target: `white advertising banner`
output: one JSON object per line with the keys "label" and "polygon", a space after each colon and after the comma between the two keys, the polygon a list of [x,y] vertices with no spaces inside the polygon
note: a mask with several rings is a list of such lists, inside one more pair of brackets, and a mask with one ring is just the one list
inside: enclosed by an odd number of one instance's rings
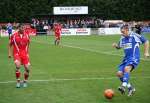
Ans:
{"label": "white advertising banner", "polygon": [[90,35],[91,29],[89,28],[77,28],[79,29],[75,29],[76,36],[77,35]]}
{"label": "white advertising banner", "polygon": [[75,35],[75,30],[73,29],[62,29],[61,34],[62,35]]}
{"label": "white advertising banner", "polygon": [[62,29],[61,34],[62,35],[90,35],[91,29],[89,28],[78,28],[72,29],[74,28],[70,29]]}
{"label": "white advertising banner", "polygon": [[120,29],[121,28],[99,28],[98,30],[98,34],[101,35],[112,35],[121,34]]}
{"label": "white advertising banner", "polygon": [[67,7],[53,7],[53,14],[56,15],[65,15],[68,14],[66,15],[79,14],[88,14],[88,6],[71,6]]}

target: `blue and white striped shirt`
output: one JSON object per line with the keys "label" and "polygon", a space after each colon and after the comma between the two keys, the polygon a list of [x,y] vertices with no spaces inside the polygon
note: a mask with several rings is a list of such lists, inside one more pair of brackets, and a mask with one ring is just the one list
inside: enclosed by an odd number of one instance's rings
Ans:
{"label": "blue and white striped shirt", "polygon": [[129,36],[126,37],[122,36],[121,37],[119,43],[119,47],[124,49],[124,53],[125,53],[124,59],[135,59],[139,60],[140,58],[140,52],[139,45],[144,43],[148,40],[143,36],[133,32],[130,32]]}

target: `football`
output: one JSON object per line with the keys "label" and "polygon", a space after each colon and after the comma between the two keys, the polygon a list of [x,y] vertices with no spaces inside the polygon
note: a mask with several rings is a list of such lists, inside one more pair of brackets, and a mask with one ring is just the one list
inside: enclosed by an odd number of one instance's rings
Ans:
{"label": "football", "polygon": [[104,96],[108,99],[112,99],[114,95],[114,91],[111,89],[106,89],[104,92]]}

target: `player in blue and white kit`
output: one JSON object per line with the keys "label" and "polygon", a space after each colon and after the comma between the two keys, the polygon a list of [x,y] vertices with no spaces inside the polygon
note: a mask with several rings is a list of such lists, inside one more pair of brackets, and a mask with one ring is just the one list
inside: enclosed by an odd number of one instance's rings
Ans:
{"label": "player in blue and white kit", "polygon": [[124,49],[124,53],[125,55],[121,64],[119,65],[117,75],[121,81],[122,84],[121,85],[118,89],[122,94],[125,94],[125,90],[127,86],[128,89],[128,96],[132,96],[135,91],[135,88],[129,83],[130,73],[133,70],[137,67],[140,61],[140,50],[139,48],[140,44],[144,44],[144,55],[145,57],[149,57],[149,41],[141,35],[138,34],[133,32],[130,32],[128,26],[126,25],[122,26],[121,29],[122,35],[118,44],[114,42],[112,46],[117,49],[123,48]]}
{"label": "player in blue and white kit", "polygon": [[11,37],[13,27],[11,27],[13,26],[9,23],[8,22],[7,29],[9,35],[9,39],[10,39],[10,35]]}

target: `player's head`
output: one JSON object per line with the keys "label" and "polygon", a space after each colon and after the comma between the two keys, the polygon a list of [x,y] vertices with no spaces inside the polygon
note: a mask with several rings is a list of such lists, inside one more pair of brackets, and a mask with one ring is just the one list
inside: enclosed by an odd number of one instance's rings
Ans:
{"label": "player's head", "polygon": [[11,23],[8,23],[8,26],[11,26]]}
{"label": "player's head", "polygon": [[24,27],[21,23],[18,27],[18,30],[20,34],[23,34],[24,28]]}
{"label": "player's head", "polygon": [[128,25],[123,25],[120,29],[123,36],[128,36],[129,34],[129,29]]}
{"label": "player's head", "polygon": [[56,23],[55,21],[54,26],[57,26],[57,22]]}

